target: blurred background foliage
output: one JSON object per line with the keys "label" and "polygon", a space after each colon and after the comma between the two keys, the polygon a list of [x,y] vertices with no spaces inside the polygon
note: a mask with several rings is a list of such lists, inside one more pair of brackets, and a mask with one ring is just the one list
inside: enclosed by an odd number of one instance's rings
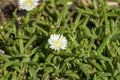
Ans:
{"label": "blurred background foliage", "polygon": [[[0,80],[119,80],[120,78],[120,15],[120,8],[115,6],[109,6],[106,0],[92,0],[90,4],[84,4],[79,0],[47,0],[40,2],[40,5],[34,10],[29,12],[25,12],[24,16],[19,16],[17,8],[13,13],[12,18],[5,24],[1,22],[0,31],[0,50],[1,48],[0,55]],[[62,34],[68,39],[68,44],[66,50],[62,50],[59,52],[50,49],[47,41],[49,38],[49,36],[54,33],[58,34]],[[113,2],[115,2],[119,4],[119,0]]]}

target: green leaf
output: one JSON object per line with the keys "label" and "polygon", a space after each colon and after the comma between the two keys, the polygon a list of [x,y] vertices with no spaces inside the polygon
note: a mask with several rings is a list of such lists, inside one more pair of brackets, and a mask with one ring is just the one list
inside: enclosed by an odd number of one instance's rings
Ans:
{"label": "green leaf", "polygon": [[120,75],[119,74],[116,78],[116,80],[119,80],[120,79]]}
{"label": "green leaf", "polygon": [[9,61],[9,58],[11,58],[11,56],[0,53],[0,60],[7,61]]}
{"label": "green leaf", "polygon": [[44,69],[45,73],[49,73],[54,71],[53,67],[47,67]]}
{"label": "green leaf", "polygon": [[[23,39],[19,39],[19,43],[20,53],[23,54],[24,52],[24,46]],[[18,35],[20,35],[21,37],[22,33],[19,29],[18,31]]]}
{"label": "green leaf", "polygon": [[66,70],[65,73],[65,75],[70,77],[73,78],[79,79],[79,76],[71,70]]}
{"label": "green leaf", "polygon": [[67,14],[67,6],[65,4],[64,7],[62,9],[61,13],[60,13],[56,24],[57,28],[58,26],[59,28],[62,21],[65,17]]}
{"label": "green leaf", "polygon": [[36,72],[34,71],[37,71],[33,68],[29,68],[29,72],[31,77],[35,78],[36,76]]}
{"label": "green leaf", "polygon": [[28,51],[28,49],[36,39],[38,37],[35,35],[33,35],[31,39],[25,44],[25,51]]}
{"label": "green leaf", "polygon": [[12,75],[12,80],[16,80],[17,78],[16,72],[13,72]]}
{"label": "green leaf", "polygon": [[90,78],[90,76],[89,67],[91,66],[84,64],[83,63],[80,67],[80,68],[86,76],[87,78],[87,80],[91,79]]}
{"label": "green leaf", "polygon": [[103,71],[103,70],[102,66],[95,61],[96,60],[92,60],[90,61],[98,70]]}
{"label": "green leaf", "polygon": [[102,77],[100,78],[104,77],[111,76],[111,73],[98,73],[100,74],[96,77],[98,78]]}
{"label": "green leaf", "polygon": [[51,63],[51,60],[54,56],[54,54],[50,54],[46,59],[47,62],[50,63]]}
{"label": "green leaf", "polygon": [[20,62],[17,60],[15,61],[9,61],[5,63],[4,62],[4,67],[2,68],[4,68],[8,67],[12,65],[16,65]]}
{"label": "green leaf", "polygon": [[75,47],[78,47],[79,45],[79,43],[70,35],[68,35],[71,40],[74,44]]}
{"label": "green leaf", "polygon": [[39,55],[37,54],[35,54],[32,60],[33,62],[37,62],[39,59]]}
{"label": "green leaf", "polygon": [[100,54],[102,54],[103,50],[109,41],[110,37],[109,35],[104,38],[102,43],[98,49],[97,52],[98,56]]}
{"label": "green leaf", "polygon": [[67,57],[69,58],[65,58],[64,62],[68,62],[74,60],[74,57]]}
{"label": "green leaf", "polygon": [[80,79],[78,75],[74,73],[70,73],[72,74],[67,74],[67,76],[77,79]]}

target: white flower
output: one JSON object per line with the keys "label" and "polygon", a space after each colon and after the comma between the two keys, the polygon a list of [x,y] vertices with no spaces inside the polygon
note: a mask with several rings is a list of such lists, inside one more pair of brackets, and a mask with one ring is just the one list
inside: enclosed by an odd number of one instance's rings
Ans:
{"label": "white flower", "polygon": [[50,48],[54,49],[59,51],[61,49],[65,49],[67,45],[67,40],[63,35],[57,34],[53,34],[53,36],[52,34],[48,40],[48,42],[50,46]]}
{"label": "white flower", "polygon": [[19,3],[19,7],[22,9],[25,9],[27,11],[33,10],[36,6],[37,8],[38,2],[40,0],[19,0],[18,3]]}

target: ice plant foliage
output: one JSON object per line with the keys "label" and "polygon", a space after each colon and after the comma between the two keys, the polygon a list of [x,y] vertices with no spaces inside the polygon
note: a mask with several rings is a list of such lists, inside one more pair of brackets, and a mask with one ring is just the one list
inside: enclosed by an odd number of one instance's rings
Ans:
{"label": "ice plant foliage", "polygon": [[66,49],[67,44],[67,40],[66,37],[62,36],[64,35],[56,34],[52,34],[48,40],[48,42],[50,46],[50,48],[58,51],[61,49],[64,49],[62,50]]}
{"label": "ice plant foliage", "polygon": [[19,0],[18,3],[19,3],[19,7],[22,9],[25,9],[27,11],[33,10],[36,6],[37,8],[38,2],[40,0]]}

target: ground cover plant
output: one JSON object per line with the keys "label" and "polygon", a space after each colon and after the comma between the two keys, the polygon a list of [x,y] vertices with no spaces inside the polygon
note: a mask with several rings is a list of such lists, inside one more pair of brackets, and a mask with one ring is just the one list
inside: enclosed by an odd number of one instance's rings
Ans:
{"label": "ground cover plant", "polygon": [[[84,4],[80,5],[78,0],[42,0],[44,1],[39,1],[39,5],[34,9],[30,8],[23,8],[27,10],[18,11],[18,9],[16,9],[12,12],[12,16],[7,23],[0,22],[0,80],[120,80],[120,15],[120,10],[119,6],[112,6],[108,5],[106,0],[92,0],[90,5]],[[119,0],[113,1],[119,4],[120,2]]]}

